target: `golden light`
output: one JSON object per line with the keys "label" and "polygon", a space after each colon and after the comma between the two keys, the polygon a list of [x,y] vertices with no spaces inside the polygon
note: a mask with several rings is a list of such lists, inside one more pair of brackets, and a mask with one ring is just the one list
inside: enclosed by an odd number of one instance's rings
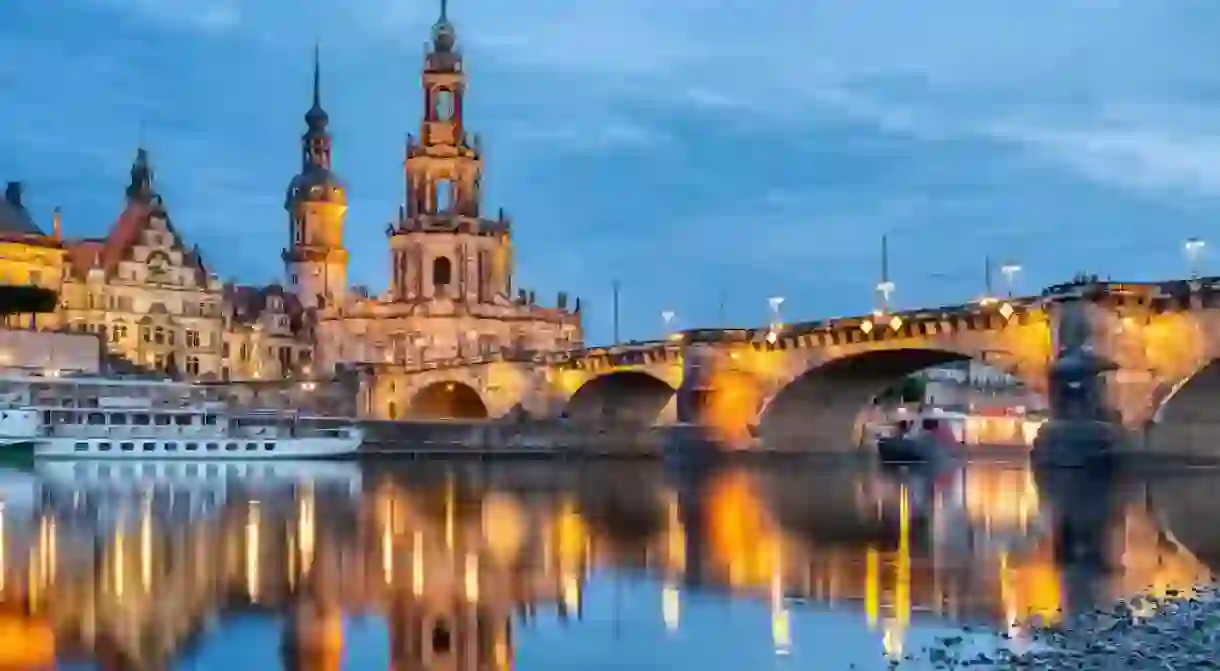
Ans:
{"label": "golden light", "polygon": [[859,326],[860,330],[865,334],[869,334],[873,330],[874,326],[872,321],[868,320],[863,320]]}
{"label": "golden light", "polygon": [[466,555],[465,560],[464,583],[466,600],[471,603],[478,603],[480,594],[480,572],[478,556],[472,553]]}
{"label": "golden light", "polygon": [[1006,302],[1001,305],[999,312],[1005,320],[1011,319],[1011,318],[1015,312],[1014,308],[1010,304]]}
{"label": "golden light", "polygon": [[502,565],[511,565],[520,552],[524,536],[523,514],[519,505],[514,499],[499,493],[491,493],[485,501],[482,510],[482,520],[483,532],[490,554]]}
{"label": "golden light", "polygon": [[0,590],[4,589],[6,585],[7,561],[7,548],[5,522],[5,504],[0,500]]}
{"label": "golden light", "polygon": [[261,581],[259,544],[261,520],[261,514],[258,501],[249,501],[248,520],[245,527],[245,542],[246,546],[245,567],[245,574],[247,585],[247,592],[252,603],[258,603],[260,596],[260,585]]}
{"label": "golden light", "polygon": [[447,382],[445,386],[445,391],[448,392],[453,392],[455,389],[455,383],[451,382]]}
{"label": "golden light", "polygon": [[412,590],[414,595],[418,597],[423,594],[424,586],[424,568],[423,545],[423,536],[422,532],[417,530],[413,533],[412,552]]}
{"label": "golden light", "polygon": [[895,315],[889,320],[889,325],[892,330],[897,331],[900,329],[903,324],[903,321],[900,316]]}
{"label": "golden light", "polygon": [[767,342],[773,345],[777,342],[778,337],[776,332],[773,330],[767,332],[766,339]]}

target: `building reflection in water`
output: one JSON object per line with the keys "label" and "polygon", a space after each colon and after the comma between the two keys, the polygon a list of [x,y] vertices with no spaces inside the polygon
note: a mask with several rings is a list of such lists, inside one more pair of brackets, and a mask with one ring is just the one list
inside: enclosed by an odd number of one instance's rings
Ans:
{"label": "building reflection in water", "polygon": [[[405,474],[347,464],[272,464],[145,465],[55,464],[27,478],[9,478],[0,500],[0,668],[47,668],[56,660],[94,660],[104,668],[164,668],[206,639],[209,623],[239,614],[284,614],[280,650],[287,669],[338,669],[345,649],[343,618],[367,613],[384,618],[390,631],[388,657],[396,669],[511,669],[515,638],[545,609],[563,618],[582,619],[586,583],[597,569],[642,568],[659,583],[659,624],[672,633],[681,630],[685,595],[695,589],[769,603],[771,647],[778,656],[800,649],[792,621],[802,610],[830,607],[856,613],[886,654],[901,656],[909,628],[925,620],[984,622],[1006,626],[1034,615],[1052,621],[1085,592],[1089,599],[1121,597],[1145,590],[1184,590],[1212,573],[1161,526],[1136,485],[1114,484],[1103,514],[1104,533],[1088,535],[1084,550],[1060,484],[1044,490],[1026,467],[982,463],[931,475],[843,469],[736,468],[695,476],[671,477],[652,465],[415,467]],[[1101,569],[1079,558],[1102,556]]]}

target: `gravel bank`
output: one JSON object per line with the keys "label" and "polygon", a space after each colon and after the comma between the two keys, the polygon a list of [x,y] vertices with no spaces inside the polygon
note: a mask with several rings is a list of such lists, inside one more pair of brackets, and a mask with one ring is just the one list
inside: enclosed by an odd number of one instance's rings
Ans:
{"label": "gravel bank", "polygon": [[1097,671],[1114,669],[1165,670],[1190,669],[1220,669],[1220,587],[1199,587],[1193,594],[1170,593],[1163,599],[1145,596],[1121,602],[1109,609],[1100,609],[1072,616],[1057,625],[1041,626],[1035,623],[1025,627],[1031,639],[1018,647],[1006,634],[994,634],[996,651],[979,653],[977,644],[966,645],[964,636],[941,637],[937,644],[906,660],[890,662],[893,669],[909,666],[943,669],[1020,669]]}

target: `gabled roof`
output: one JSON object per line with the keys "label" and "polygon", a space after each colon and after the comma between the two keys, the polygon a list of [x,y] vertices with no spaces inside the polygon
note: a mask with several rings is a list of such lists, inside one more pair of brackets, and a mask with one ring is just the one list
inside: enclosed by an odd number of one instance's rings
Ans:
{"label": "gabled roof", "polygon": [[224,288],[226,303],[231,306],[233,320],[239,323],[252,323],[258,320],[267,309],[269,297],[276,296],[282,298],[283,312],[289,317],[292,332],[298,332],[306,323],[306,311],[297,295],[287,291],[279,284],[271,284],[264,287],[228,283]]}

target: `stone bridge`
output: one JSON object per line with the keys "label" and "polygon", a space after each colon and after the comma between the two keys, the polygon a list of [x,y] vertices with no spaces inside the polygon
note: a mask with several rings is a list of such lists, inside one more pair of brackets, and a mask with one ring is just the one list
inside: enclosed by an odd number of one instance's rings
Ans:
{"label": "stone bridge", "polygon": [[1110,399],[1128,427],[1154,437],[1156,446],[1194,453],[1220,443],[1220,413],[1208,399],[1220,399],[1220,287],[1220,277],[1153,283],[1092,282],[1053,286],[1036,296],[783,325],[779,328],[691,330],[665,340],[512,359],[506,356],[433,363],[420,367],[379,364],[367,366],[360,384],[359,414],[380,419],[502,417],[517,407],[533,416],[562,417],[588,424],[641,426],[679,422],[702,425],[725,442],[745,444],[752,437],[798,449],[853,449],[863,411],[877,394],[914,372],[951,361],[977,360],[1014,375],[1035,391],[1044,391],[1048,366],[1055,352],[1058,315],[1065,300],[1086,300],[1093,318],[1093,348],[1118,364],[1107,380]]}

